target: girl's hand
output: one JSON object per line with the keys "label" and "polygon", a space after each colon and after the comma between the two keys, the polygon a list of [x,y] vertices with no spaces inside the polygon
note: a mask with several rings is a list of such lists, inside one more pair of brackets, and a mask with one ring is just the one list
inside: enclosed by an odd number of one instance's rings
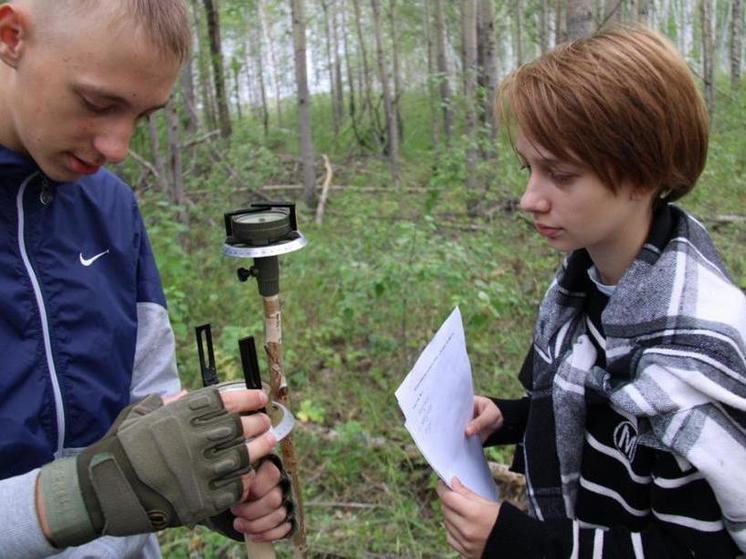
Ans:
{"label": "girl's hand", "polygon": [[482,557],[486,543],[499,514],[501,503],[487,500],[467,488],[455,477],[452,482],[453,490],[449,489],[441,480],[436,489],[441,500],[447,534],[447,542],[459,553],[468,559],[478,559]]}
{"label": "girl's hand", "polygon": [[502,427],[503,421],[503,416],[499,409],[493,401],[483,396],[474,396],[474,418],[467,424],[465,432],[467,437],[471,436],[478,433],[482,442],[483,442],[496,431]]}

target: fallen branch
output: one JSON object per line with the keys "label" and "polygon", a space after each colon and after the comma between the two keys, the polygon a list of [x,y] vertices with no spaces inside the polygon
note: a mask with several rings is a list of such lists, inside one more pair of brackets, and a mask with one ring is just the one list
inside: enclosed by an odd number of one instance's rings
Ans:
{"label": "fallen branch", "polygon": [[328,195],[329,189],[333,176],[333,171],[328,157],[326,154],[322,154],[326,171],[326,175],[323,183],[321,195],[316,210],[315,220],[317,225],[322,225],[324,211]]}
{"label": "fallen branch", "polygon": [[188,148],[208,140],[215,136],[220,135],[220,130],[213,130],[208,132],[190,140],[180,146],[183,148]]}
{"label": "fallen branch", "polygon": [[139,164],[147,169],[151,173],[155,176],[160,185],[162,179],[156,169],[154,165],[138,154],[133,150],[129,148],[129,155]]}

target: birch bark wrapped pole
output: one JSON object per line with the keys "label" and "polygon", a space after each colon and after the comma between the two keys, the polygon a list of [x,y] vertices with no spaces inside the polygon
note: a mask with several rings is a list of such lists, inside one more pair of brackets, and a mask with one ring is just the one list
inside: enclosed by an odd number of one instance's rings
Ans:
{"label": "birch bark wrapped pole", "polygon": [[[265,328],[265,349],[267,354],[270,371],[270,399],[290,408],[289,403],[288,386],[283,372],[282,349],[281,310],[279,295],[263,296]],[[301,488],[298,473],[298,465],[292,432],[280,442],[284,468],[290,479],[296,508],[296,530],[292,537],[294,550],[294,558],[305,558],[307,549]]]}

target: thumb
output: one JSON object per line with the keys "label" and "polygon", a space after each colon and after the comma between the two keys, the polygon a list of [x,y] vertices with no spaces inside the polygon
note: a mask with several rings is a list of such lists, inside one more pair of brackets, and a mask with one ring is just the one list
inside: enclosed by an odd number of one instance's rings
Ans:
{"label": "thumb", "polygon": [[458,477],[454,476],[451,481],[451,487],[453,491],[465,497],[472,498],[480,498],[480,496],[475,493],[462,483]]}
{"label": "thumb", "polygon": [[491,419],[484,414],[480,414],[469,422],[466,427],[465,432],[466,436],[471,436],[480,432],[491,423]]}

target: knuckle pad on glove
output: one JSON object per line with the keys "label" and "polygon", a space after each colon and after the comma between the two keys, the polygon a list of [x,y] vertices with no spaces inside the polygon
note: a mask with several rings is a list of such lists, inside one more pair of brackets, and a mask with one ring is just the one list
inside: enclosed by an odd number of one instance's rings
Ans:
{"label": "knuckle pad on glove", "polygon": [[118,436],[139,480],[170,504],[176,517],[166,519],[167,525],[194,524],[226,509],[240,499],[243,488],[240,476],[250,470],[248,451],[244,442],[238,416],[225,410],[217,390],[203,389],[188,395],[145,417]]}

